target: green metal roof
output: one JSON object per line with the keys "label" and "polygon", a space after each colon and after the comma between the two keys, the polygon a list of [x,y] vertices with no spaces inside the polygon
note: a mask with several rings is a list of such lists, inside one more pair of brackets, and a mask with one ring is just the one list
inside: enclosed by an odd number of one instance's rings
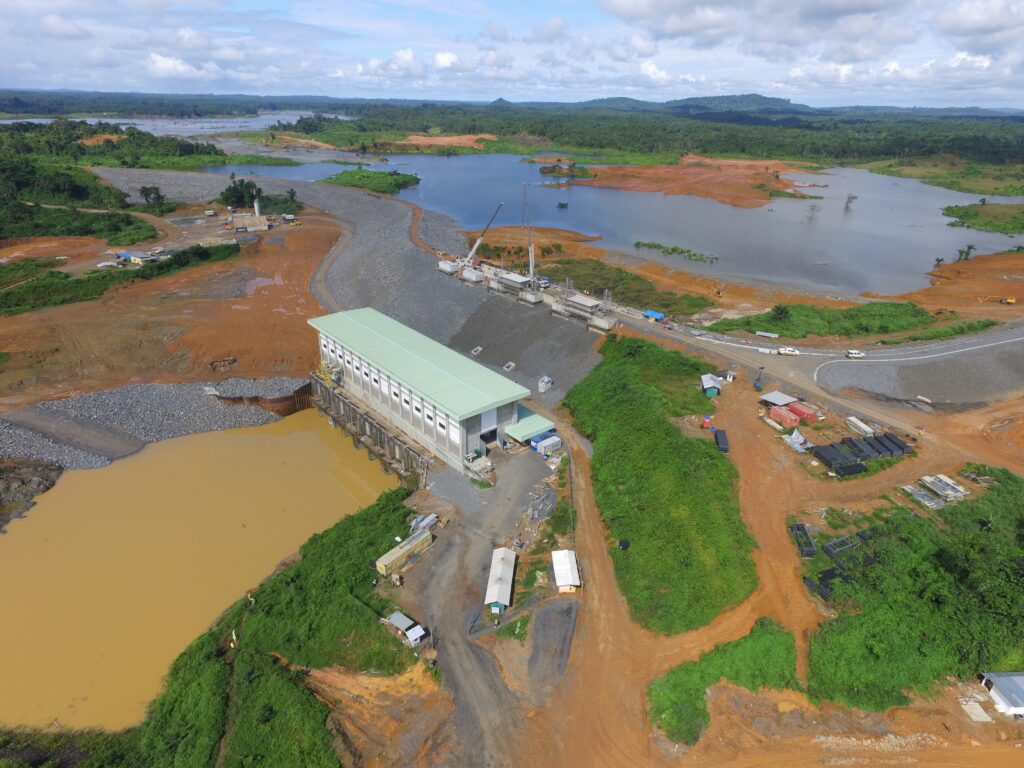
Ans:
{"label": "green metal roof", "polygon": [[338,342],[396,380],[428,399],[460,421],[497,407],[530,396],[529,390],[370,307],[331,314],[308,320],[310,325]]}
{"label": "green metal roof", "polygon": [[504,430],[507,435],[520,442],[525,442],[538,435],[555,427],[553,422],[521,405],[518,405],[518,422],[508,426]]}

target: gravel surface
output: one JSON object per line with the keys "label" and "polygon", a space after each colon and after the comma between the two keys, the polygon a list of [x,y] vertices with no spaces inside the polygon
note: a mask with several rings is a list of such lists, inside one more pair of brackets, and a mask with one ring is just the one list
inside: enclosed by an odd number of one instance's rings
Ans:
{"label": "gravel surface", "polygon": [[[112,435],[124,435],[146,443],[185,435],[232,428],[259,426],[278,421],[279,417],[257,406],[223,404],[205,390],[210,386],[223,396],[261,396],[270,398],[288,395],[304,384],[306,379],[283,378],[251,379],[234,378],[219,382],[172,384],[139,384],[27,406],[25,410],[39,412],[66,422],[69,427],[80,424],[94,427]],[[51,461],[67,469],[77,469],[103,466],[109,463],[108,458],[61,444],[59,434],[46,434],[0,420],[0,458],[29,458]]]}
{"label": "gravel surface", "polygon": [[110,463],[108,459],[102,456],[77,449],[63,444],[33,430],[18,426],[4,420],[0,420],[0,458],[19,458],[52,462],[66,469],[86,469],[102,467]]}

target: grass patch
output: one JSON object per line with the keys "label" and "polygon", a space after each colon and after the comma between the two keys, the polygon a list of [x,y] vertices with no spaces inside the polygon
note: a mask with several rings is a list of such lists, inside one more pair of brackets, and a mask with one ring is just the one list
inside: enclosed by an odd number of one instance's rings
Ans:
{"label": "grass patch", "polygon": [[896,345],[911,341],[922,341],[944,339],[962,335],[968,335],[981,332],[999,324],[998,322],[990,319],[963,321],[931,328],[902,337],[883,339],[880,343],[887,345]]}
{"label": "grass patch", "polygon": [[405,488],[383,493],[376,503],[308,540],[301,548],[302,559],[295,565],[273,576],[253,596],[256,601],[239,636],[241,648],[279,653],[291,662],[302,666],[319,667],[340,664],[355,670],[391,674],[402,671],[412,662],[411,652],[394,637],[382,629],[377,619],[391,607],[377,595],[372,586],[375,572],[369,564],[393,546],[394,537],[409,535],[405,520],[409,513],[401,502],[410,494]]}
{"label": "grass patch", "polygon": [[769,618],[762,618],[757,620],[749,635],[733,642],[719,645],[696,661],[684,663],[651,682],[648,688],[652,721],[675,741],[693,745],[711,720],[706,705],[706,689],[723,679],[755,692],[762,688],[800,688],[796,678],[796,652],[793,636]]}
{"label": "grass patch", "polygon": [[997,232],[1008,234],[1019,234],[1024,233],[1024,204],[1001,204],[980,203],[963,206],[948,206],[942,209],[943,215],[956,219],[948,226],[968,227],[978,230]]}
{"label": "grass patch", "polygon": [[157,230],[148,222],[126,213],[86,213],[70,208],[47,208],[15,203],[0,206],[0,239],[49,236],[55,237],[90,236],[105,239],[110,246],[128,245],[157,237]]}
{"label": "grass patch", "polygon": [[681,256],[691,262],[699,262],[712,264],[718,261],[718,257],[702,254],[680,246],[668,246],[655,242],[635,241],[634,248],[646,248],[660,251],[666,255],[676,255]]}
{"label": "grass patch", "polygon": [[605,290],[611,291],[614,300],[621,304],[660,311],[672,315],[691,315],[714,305],[712,301],[702,296],[661,291],[650,280],[621,268],[612,266],[595,259],[570,259],[566,258],[544,263],[540,270],[555,283],[571,278],[575,287],[597,296],[602,296]]}
{"label": "grass patch", "polygon": [[222,768],[246,768],[257,765],[274,766],[303,766],[307,768],[337,768],[341,762],[332,748],[332,735],[324,726],[331,709],[303,686],[303,672],[289,670],[276,659],[261,654],[241,653],[235,658],[233,682],[234,693],[228,716],[230,727],[223,758],[219,764]]}
{"label": "grass patch", "polygon": [[798,339],[808,335],[850,337],[889,333],[916,329],[934,322],[932,315],[912,302],[903,303],[885,302],[872,302],[843,309],[800,304],[778,305],[767,313],[740,318],[721,320],[710,326],[711,330],[722,332],[737,330],[774,332],[784,337]]}
{"label": "grass patch", "polygon": [[498,637],[517,640],[520,644],[524,644],[527,636],[527,629],[530,619],[530,614],[527,613],[522,615],[514,621],[495,631],[495,636]]}
{"label": "grass patch", "polygon": [[859,166],[876,173],[900,177],[920,179],[926,183],[958,191],[986,195],[1024,195],[1024,163],[1000,163],[969,160],[949,154],[941,154],[933,156],[871,162]]}
{"label": "grass patch", "polygon": [[708,403],[696,385],[700,375],[714,370],[711,366],[640,339],[619,338],[612,333],[601,347],[604,360],[567,394],[566,401],[577,427],[594,441],[592,476],[595,496],[603,518],[615,539],[630,539],[630,549],[611,551],[619,586],[629,605],[633,619],[652,631],[673,634],[703,626],[727,607],[743,600],[757,584],[750,552],[756,545],[740,519],[736,490],[736,470],[708,439],[685,437],[669,418],[708,411]]}
{"label": "grass patch", "polygon": [[[211,246],[192,246],[173,254],[166,260],[146,265],[139,269],[126,269],[115,271],[91,271],[76,279],[64,272],[48,270],[31,279],[0,291],[0,314],[17,314],[47,307],[96,299],[114,284],[135,279],[154,279],[194,265],[224,260],[236,256],[239,252],[239,246],[234,244]],[[20,262],[9,265],[0,265],[0,282],[4,269]]]}
{"label": "grass patch", "polygon": [[288,158],[255,154],[232,154],[223,158],[223,162],[215,163],[221,165],[256,165],[279,166],[297,166],[302,164],[292,159]]}
{"label": "grass patch", "polygon": [[1024,550],[1020,533],[1024,528],[1024,479],[1004,469],[982,466],[969,468],[998,480],[985,494],[934,512],[945,524],[904,514],[883,523],[884,535],[870,542],[878,564],[855,572],[853,584],[833,583],[836,589],[833,600],[842,615],[824,624],[810,638],[809,693],[817,700],[828,700],[874,711],[908,703],[910,693],[929,695],[947,675],[964,677],[982,670],[1006,671],[1018,668],[1024,639],[1024,613],[1021,609],[1021,595],[1024,591]]}
{"label": "grass patch", "polygon": [[568,500],[569,499],[560,499],[548,519],[548,524],[551,530],[556,534],[560,536],[565,536],[575,531],[577,519],[577,513]]}
{"label": "grass patch", "polygon": [[409,174],[403,174],[396,171],[385,172],[362,169],[345,170],[322,180],[323,182],[345,186],[362,188],[379,193],[394,194],[407,187],[416,185],[420,181],[419,177]]}

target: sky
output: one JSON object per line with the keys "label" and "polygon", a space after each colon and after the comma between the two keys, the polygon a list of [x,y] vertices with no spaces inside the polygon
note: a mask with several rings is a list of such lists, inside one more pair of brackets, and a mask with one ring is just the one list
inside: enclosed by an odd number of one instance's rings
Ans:
{"label": "sky", "polygon": [[817,106],[852,105],[1024,107],[1024,0],[470,0],[0,0],[0,87],[177,93],[315,94],[342,97],[533,101],[576,101],[615,95],[657,101],[707,95],[759,93]]}

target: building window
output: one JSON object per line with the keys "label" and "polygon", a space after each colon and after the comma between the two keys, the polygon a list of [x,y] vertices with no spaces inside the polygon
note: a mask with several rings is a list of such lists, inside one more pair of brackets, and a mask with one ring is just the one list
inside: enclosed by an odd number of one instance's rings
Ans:
{"label": "building window", "polygon": [[437,425],[438,429],[442,432],[446,430],[446,425],[444,421],[438,420]]}
{"label": "building window", "polygon": [[402,400],[403,406],[408,409],[410,405],[410,401],[408,397],[403,397]]}
{"label": "building window", "polygon": [[398,390],[393,389],[392,392],[392,397],[397,401],[399,398],[399,394]]}
{"label": "building window", "polygon": [[422,412],[422,408],[418,405],[414,405],[414,410],[417,415],[420,415]]}
{"label": "building window", "polygon": [[430,413],[426,413],[426,418],[427,422],[432,423],[433,421],[433,417]]}

